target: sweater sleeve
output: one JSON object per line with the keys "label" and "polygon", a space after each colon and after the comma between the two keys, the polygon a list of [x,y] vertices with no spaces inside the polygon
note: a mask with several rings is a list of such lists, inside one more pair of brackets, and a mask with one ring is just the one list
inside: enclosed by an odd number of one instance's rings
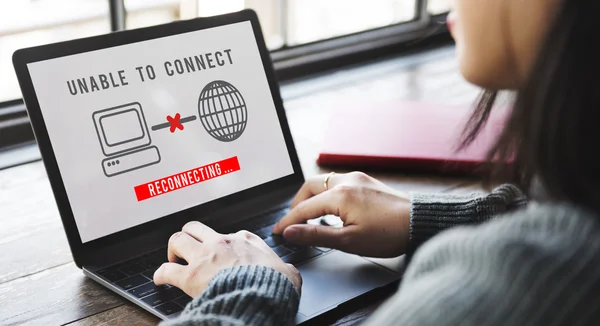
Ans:
{"label": "sweater sleeve", "polygon": [[600,226],[595,215],[585,215],[573,208],[555,205],[537,208],[531,207],[477,226],[456,227],[433,238],[418,249],[404,276],[398,292],[378,309],[364,326],[392,325],[417,326],[452,325],[470,326],[489,325],[597,325],[600,318],[600,299]]}
{"label": "sweater sleeve", "polygon": [[260,266],[236,266],[218,272],[201,295],[188,304],[184,310],[177,318],[162,323],[161,326],[206,325],[229,325],[233,326],[252,325],[295,325],[295,319],[298,309],[300,297],[293,284],[285,275],[271,268]]}
{"label": "sweater sleeve", "polygon": [[488,194],[475,193],[467,195],[462,195],[431,193],[411,193],[411,207],[409,236],[410,242],[409,252],[413,252],[423,243],[442,231],[456,226],[477,224],[491,219],[500,214],[507,212],[525,205],[527,200],[523,192],[513,185],[506,184],[498,187]]}

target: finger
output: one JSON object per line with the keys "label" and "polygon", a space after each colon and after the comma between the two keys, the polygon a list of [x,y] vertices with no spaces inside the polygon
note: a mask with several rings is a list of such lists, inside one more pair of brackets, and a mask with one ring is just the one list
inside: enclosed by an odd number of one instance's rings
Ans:
{"label": "finger", "polygon": [[339,228],[317,225],[293,225],[286,228],[283,233],[285,240],[298,245],[307,246],[315,246],[331,248],[344,250],[347,243],[347,236],[348,234],[354,226]]}
{"label": "finger", "polygon": [[173,234],[169,240],[168,247],[168,262],[176,262],[178,257],[185,260],[189,262],[193,254],[201,249],[201,245],[198,241],[188,234],[184,232],[178,232]]}
{"label": "finger", "polygon": [[[309,179],[304,183],[292,201],[291,208],[295,208],[299,203],[318,194],[322,193],[326,190],[325,187],[325,180],[329,174],[324,174]],[[336,185],[342,175],[336,174],[332,174],[329,178],[327,182],[328,187],[326,188],[330,189]]]}
{"label": "finger", "polygon": [[307,179],[305,182],[298,191],[297,193],[294,197],[292,201],[291,206],[292,209],[298,205],[301,202],[317,194],[315,185],[318,183],[316,176],[315,178]]}
{"label": "finger", "polygon": [[241,230],[235,233],[235,235],[236,235],[243,238],[247,240],[261,240],[262,243],[262,239],[257,235],[246,230]]}
{"label": "finger", "polygon": [[186,266],[181,265],[173,263],[163,263],[155,272],[153,278],[155,284],[158,285],[169,284],[181,288],[183,285],[186,275]]}
{"label": "finger", "polygon": [[193,237],[198,241],[203,242],[210,241],[216,239],[219,235],[217,232],[202,223],[195,221],[189,222],[182,227],[182,231],[188,234]]}
{"label": "finger", "polygon": [[304,223],[308,220],[330,214],[339,215],[338,208],[339,206],[337,198],[334,192],[327,191],[305,200],[294,208],[275,225],[272,232],[275,234],[281,234],[286,227],[295,224]]}

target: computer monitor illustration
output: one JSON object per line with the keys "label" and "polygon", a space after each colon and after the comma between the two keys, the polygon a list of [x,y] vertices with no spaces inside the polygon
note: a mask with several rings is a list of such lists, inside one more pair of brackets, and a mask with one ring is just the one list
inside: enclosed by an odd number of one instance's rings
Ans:
{"label": "computer monitor illustration", "polygon": [[101,149],[105,157],[101,163],[104,173],[108,178],[159,163],[161,159],[160,153],[157,147],[150,144],[152,142],[142,108],[141,103],[135,102],[97,111],[93,113],[93,119]]}

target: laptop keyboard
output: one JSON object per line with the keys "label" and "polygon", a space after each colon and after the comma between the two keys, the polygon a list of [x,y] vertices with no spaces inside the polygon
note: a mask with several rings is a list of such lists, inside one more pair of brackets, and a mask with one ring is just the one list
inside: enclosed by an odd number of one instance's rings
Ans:
{"label": "laptop keyboard", "polygon": [[[177,288],[169,285],[156,286],[152,280],[154,273],[159,266],[166,261],[167,249],[163,248],[158,250],[122,263],[104,269],[98,272],[104,278],[163,314],[168,316],[180,311],[193,299]],[[285,263],[298,264],[320,255],[330,250],[326,248],[305,247],[297,246],[287,243],[281,236],[270,234],[275,223],[288,212],[287,210],[277,210],[261,218],[262,224],[252,232],[262,238],[265,242]]]}

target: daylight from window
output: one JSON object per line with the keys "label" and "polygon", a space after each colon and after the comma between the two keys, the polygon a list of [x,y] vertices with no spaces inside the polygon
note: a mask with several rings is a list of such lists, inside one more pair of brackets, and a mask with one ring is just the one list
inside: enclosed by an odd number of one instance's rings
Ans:
{"label": "daylight from window", "polygon": [[[126,27],[132,29],[202,16],[210,16],[250,8],[254,9],[259,16],[267,45],[272,51],[287,46],[295,46],[410,21],[417,16],[417,0],[203,0],[123,0],[127,13]],[[11,58],[14,51],[21,48],[101,34],[110,32],[109,8],[107,0],[2,0],[0,6],[0,102],[20,98],[20,91],[12,65]],[[429,12],[433,14],[444,13],[449,9],[449,0],[429,0],[428,5]]]}

